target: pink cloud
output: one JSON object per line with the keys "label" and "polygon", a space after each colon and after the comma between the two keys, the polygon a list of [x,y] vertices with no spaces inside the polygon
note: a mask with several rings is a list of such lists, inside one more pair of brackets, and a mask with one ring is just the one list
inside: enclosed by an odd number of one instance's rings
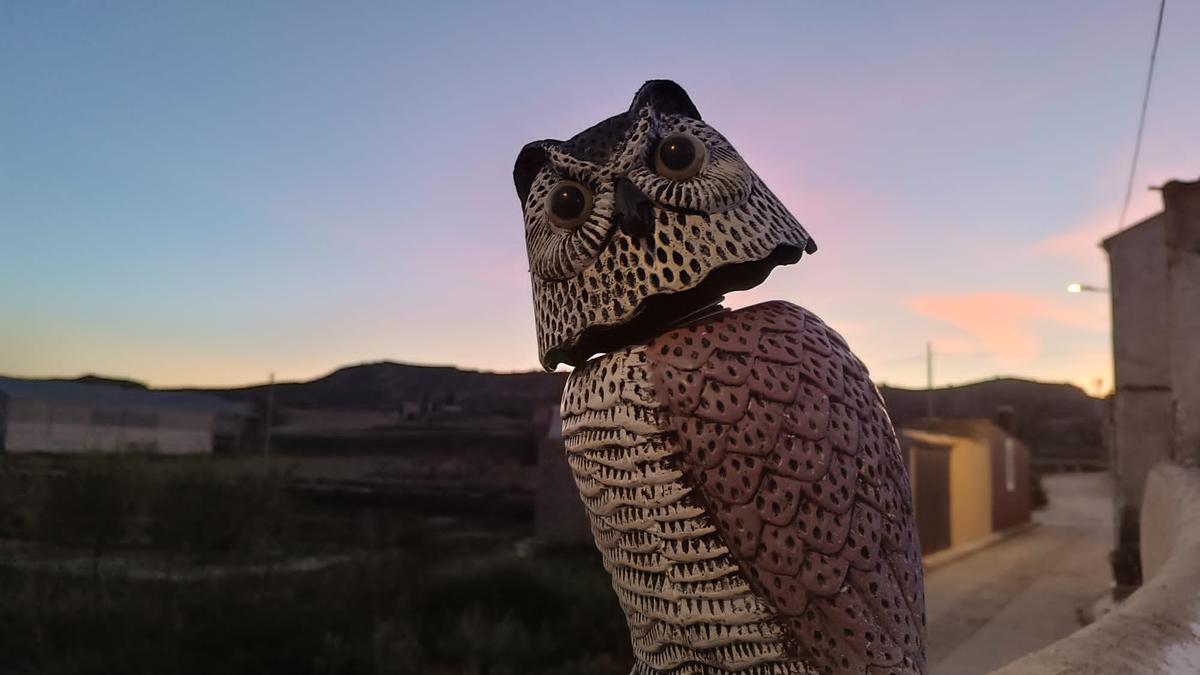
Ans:
{"label": "pink cloud", "polygon": [[1029,251],[1034,254],[1085,259],[1090,262],[1100,253],[1099,241],[1115,232],[1110,221],[1107,227],[1100,224],[1090,224],[1040,240],[1030,247]]}
{"label": "pink cloud", "polygon": [[[991,356],[1008,365],[1030,362],[1040,354],[1041,340],[1036,330],[1036,324],[1046,322],[1068,326],[1088,331],[1104,332],[1108,328],[1102,314],[1079,307],[1063,307],[1036,295],[1005,292],[986,292],[949,295],[928,295],[911,297],[904,301],[904,305],[918,314],[953,325],[978,344]],[[967,346],[962,342],[940,338],[943,348],[957,351]]]}

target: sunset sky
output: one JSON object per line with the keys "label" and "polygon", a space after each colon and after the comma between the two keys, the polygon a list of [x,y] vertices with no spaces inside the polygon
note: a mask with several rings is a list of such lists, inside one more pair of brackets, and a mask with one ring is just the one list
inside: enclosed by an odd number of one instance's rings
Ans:
{"label": "sunset sky", "polygon": [[[1009,375],[1111,387],[1107,296],[1063,292],[1071,280],[1107,285],[1106,261],[1096,242],[1116,230],[1157,10],[1157,2],[817,3],[498,3],[288,2],[4,2],[0,14],[0,375],[71,376],[92,372],[137,378],[154,385],[228,385],[319,376],[341,365],[382,359],[508,371],[538,367],[520,211],[510,176],[516,153],[527,140],[566,137],[625,108],[644,79],[673,78],[687,89],[707,121],[724,133],[818,241],[819,253],[777,271],[764,286],[729,298],[733,306],[780,298],[807,306],[844,334],[881,383],[923,386],[925,342],[933,340],[938,384]],[[1159,210],[1159,194],[1146,186],[1200,177],[1200,3],[1169,3],[1130,223]]]}

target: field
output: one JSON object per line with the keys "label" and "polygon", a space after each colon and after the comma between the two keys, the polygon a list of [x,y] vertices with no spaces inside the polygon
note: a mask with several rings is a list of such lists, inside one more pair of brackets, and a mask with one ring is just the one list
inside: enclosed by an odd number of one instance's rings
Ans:
{"label": "field", "polygon": [[627,673],[631,659],[625,625],[597,556],[589,547],[549,548],[532,545],[529,515],[521,507],[446,509],[440,499],[346,498],[332,492],[297,489],[296,467],[286,460],[168,460],[139,457],[57,459],[0,457],[0,674],[169,673],[217,675],[243,673],[498,675],[522,673],[601,675]]}

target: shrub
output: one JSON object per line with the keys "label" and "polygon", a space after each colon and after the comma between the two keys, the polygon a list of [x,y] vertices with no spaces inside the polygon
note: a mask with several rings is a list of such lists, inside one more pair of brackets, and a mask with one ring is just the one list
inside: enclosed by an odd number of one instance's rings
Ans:
{"label": "shrub", "polygon": [[45,501],[38,518],[37,529],[41,539],[51,542],[88,545],[96,561],[112,543],[125,537],[130,533],[133,521],[141,507],[140,498],[144,481],[142,461],[136,458],[98,458],[90,461],[81,462],[71,470],[47,479]]}
{"label": "shrub", "polygon": [[[412,615],[417,622],[416,638],[420,647],[434,662],[460,667],[466,672],[487,674],[573,672],[572,666],[585,673],[584,663],[591,672],[616,673],[621,669],[608,670],[608,665],[628,651],[628,638],[624,621],[598,560],[584,563],[577,559],[550,559],[502,558],[453,568],[436,576],[415,596]],[[614,648],[622,653],[613,656]]]}
{"label": "shrub", "polygon": [[290,529],[290,512],[282,480],[275,476],[240,475],[235,477],[221,475],[215,468],[206,465],[193,467],[166,477],[153,491],[147,512],[150,543],[155,548],[204,560],[222,557],[241,559],[262,558],[276,552],[288,537]]}
{"label": "shrub", "polygon": [[37,535],[37,525],[46,497],[45,481],[30,472],[24,471],[25,467],[15,462],[5,461],[0,457],[0,538],[13,539],[34,539]]}

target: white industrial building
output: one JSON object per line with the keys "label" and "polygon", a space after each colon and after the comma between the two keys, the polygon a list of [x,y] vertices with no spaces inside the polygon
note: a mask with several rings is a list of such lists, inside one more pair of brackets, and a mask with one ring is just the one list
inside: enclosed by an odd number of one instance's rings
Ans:
{"label": "white industrial building", "polygon": [[219,446],[236,446],[242,425],[249,413],[248,406],[201,393],[155,391],[137,387],[70,381],[26,380],[0,377],[0,453],[29,453],[140,452],[175,455],[212,453]]}

